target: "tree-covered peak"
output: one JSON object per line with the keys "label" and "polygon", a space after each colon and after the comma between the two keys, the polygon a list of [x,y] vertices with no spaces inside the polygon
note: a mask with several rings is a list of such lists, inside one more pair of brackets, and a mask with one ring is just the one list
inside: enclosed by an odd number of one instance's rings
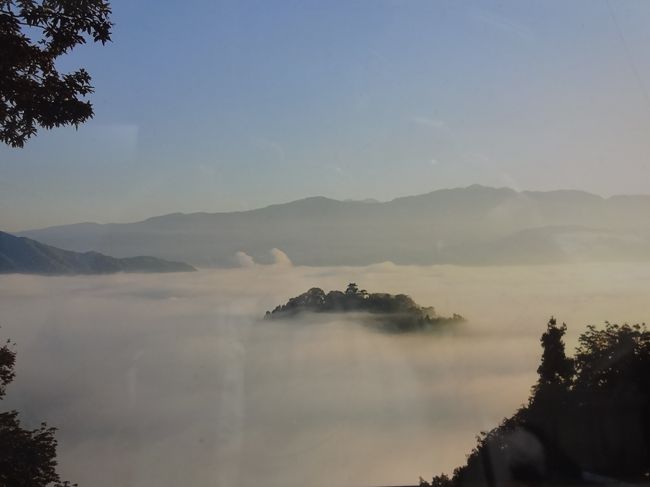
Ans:
{"label": "tree-covered peak", "polygon": [[372,316],[374,322],[385,328],[397,331],[425,330],[440,324],[454,322],[463,320],[462,316],[455,314],[450,318],[438,316],[435,311],[434,307],[424,307],[419,305],[409,296],[404,294],[370,293],[364,289],[360,289],[356,283],[349,283],[345,290],[332,290],[326,293],[323,289],[315,287],[298,296],[289,299],[286,304],[279,305],[272,311],[267,311],[266,319],[291,318],[303,313],[339,313],[356,312],[367,313]]}

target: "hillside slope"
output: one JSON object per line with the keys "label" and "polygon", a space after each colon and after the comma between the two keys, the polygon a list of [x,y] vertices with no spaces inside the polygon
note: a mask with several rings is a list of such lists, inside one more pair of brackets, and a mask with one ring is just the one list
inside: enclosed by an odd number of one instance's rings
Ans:
{"label": "hillside slope", "polygon": [[55,275],[76,274],[103,274],[121,272],[175,272],[194,271],[194,268],[184,263],[167,261],[153,257],[143,256],[118,259],[94,252],[77,253],[42,244],[34,240],[22,237],[18,237],[4,232],[0,232],[0,273],[21,273]]}

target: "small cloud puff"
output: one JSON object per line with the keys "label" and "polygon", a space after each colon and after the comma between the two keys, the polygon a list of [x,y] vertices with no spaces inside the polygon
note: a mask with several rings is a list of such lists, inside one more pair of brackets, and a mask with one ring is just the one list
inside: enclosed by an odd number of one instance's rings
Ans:
{"label": "small cloud puff", "polygon": [[[288,267],[292,266],[292,262],[285,252],[277,248],[272,248],[269,252],[272,258],[272,263],[270,265]],[[251,268],[261,264],[256,263],[252,256],[242,251],[239,251],[234,255],[240,267],[245,268]]]}
{"label": "small cloud puff", "polygon": [[281,250],[277,248],[273,248],[270,252],[273,258],[273,265],[284,266],[292,266],[292,263],[286,253]]}
{"label": "small cloud puff", "polygon": [[237,263],[238,262],[240,267],[247,268],[253,267],[256,265],[253,258],[249,255],[242,251],[238,251],[236,254]]}

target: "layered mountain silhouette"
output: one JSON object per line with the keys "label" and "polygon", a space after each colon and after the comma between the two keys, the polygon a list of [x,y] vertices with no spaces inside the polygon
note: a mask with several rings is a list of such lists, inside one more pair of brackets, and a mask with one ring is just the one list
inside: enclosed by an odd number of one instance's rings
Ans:
{"label": "layered mountain silhouette", "polygon": [[4,232],[0,232],[0,273],[20,273],[54,275],[79,274],[103,274],[121,272],[170,272],[195,271],[193,267],[183,263],[168,261],[153,257],[144,256],[125,258],[114,258],[95,252],[80,253],[61,249],[40,243],[34,240],[22,237],[18,237]]}
{"label": "layered mountain silhouette", "polygon": [[278,248],[287,253],[293,263],[299,265],[364,265],[386,261],[402,264],[464,264],[468,265],[557,263],[571,261],[650,260],[650,196],[616,196],[605,198],[585,192],[569,190],[540,192],[476,186],[440,190],[422,195],[398,198],[388,202],[364,201],[339,201],[322,197],[315,197],[248,211],[223,213],[169,214],[134,223],[118,224],[83,223],[28,231],[19,234],[59,247],[77,251],[95,250],[119,257],[143,254],[187,262],[197,266],[237,266],[236,253],[241,250],[262,264],[267,262],[269,249]]}

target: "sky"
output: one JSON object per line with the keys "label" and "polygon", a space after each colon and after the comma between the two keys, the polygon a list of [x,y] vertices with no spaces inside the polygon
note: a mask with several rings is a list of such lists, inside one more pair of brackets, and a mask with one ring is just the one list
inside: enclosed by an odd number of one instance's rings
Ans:
{"label": "sky", "polygon": [[417,0],[311,1],[113,0],[114,41],[105,47],[87,44],[59,62],[62,71],[84,66],[93,75],[95,119],[78,129],[66,128],[40,132],[23,150],[0,147],[0,229],[11,231],[84,221],[125,222],[173,212],[242,210],[317,195],[341,199],[387,199],[445,188],[478,184],[540,190],[564,188],[581,189],[604,195],[650,192],[650,29],[650,3],[644,0],[524,1],[421,1]]}

